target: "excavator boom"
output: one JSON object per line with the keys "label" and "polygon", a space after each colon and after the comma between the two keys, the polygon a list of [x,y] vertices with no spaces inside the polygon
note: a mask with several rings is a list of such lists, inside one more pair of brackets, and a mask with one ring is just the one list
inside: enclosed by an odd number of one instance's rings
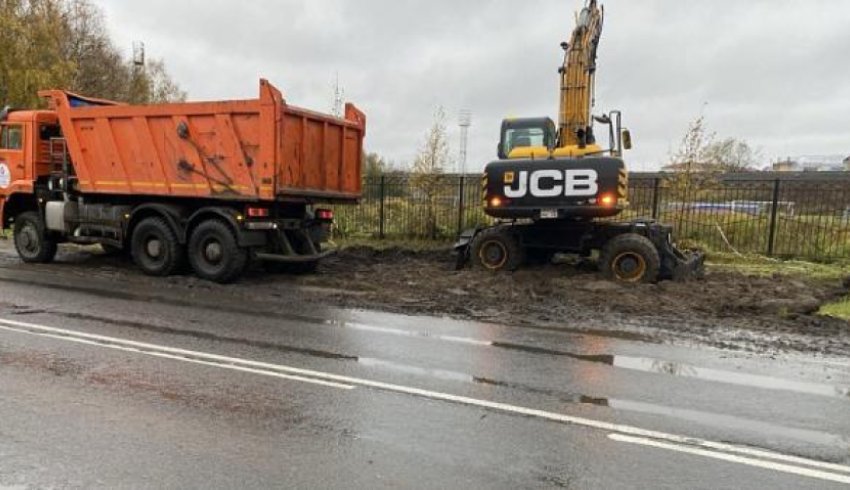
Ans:
{"label": "excavator boom", "polygon": [[561,44],[565,51],[564,61],[559,71],[561,75],[560,92],[559,131],[558,147],[579,146],[595,143],[592,127],[591,112],[594,102],[594,91],[597,51],[602,32],[604,12],[595,0],[590,0],[578,15],[575,28],[568,43]]}

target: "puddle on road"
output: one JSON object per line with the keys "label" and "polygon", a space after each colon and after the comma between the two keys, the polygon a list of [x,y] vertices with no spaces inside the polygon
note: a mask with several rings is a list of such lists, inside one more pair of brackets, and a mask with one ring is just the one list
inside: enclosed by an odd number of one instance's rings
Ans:
{"label": "puddle on road", "polygon": [[812,395],[846,399],[850,400],[850,389],[827,384],[792,380],[767,376],[700,367],[683,363],[679,363],[650,358],[621,356],[613,356],[612,366],[618,368],[683,377],[772,390],[789,391]]}
{"label": "puddle on road", "polygon": [[360,358],[357,363],[370,367],[385,369],[402,373],[433,378],[441,380],[476,384],[509,389],[530,393],[554,397],[564,403],[595,406],[621,411],[632,412],[662,416],[727,430],[740,431],[760,434],[768,438],[784,438],[819,445],[834,447],[848,447],[848,439],[842,436],[821,431],[789,427],[736,416],[621,399],[597,397],[551,389],[539,388],[519,383],[515,383],[474,376],[466,373],[445,370],[431,369],[373,358]]}
{"label": "puddle on road", "polygon": [[[764,389],[785,391],[850,400],[850,387],[843,387],[822,383],[799,381],[760,375],[706,368],[652,358],[623,356],[607,354],[582,354],[550,348],[458,336],[438,334],[423,330],[392,328],[356,322],[307,317],[290,313],[282,314],[272,314],[267,312],[235,310],[218,304],[217,310],[306,322],[312,324],[406,337],[420,338],[483,347],[489,347],[532,354],[566,357],[581,361],[596,363],[623,369],[676,376]],[[121,320],[92,315],[34,308],[11,304],[11,315],[29,315],[45,313],[80,320],[96,321],[167,334],[189,336],[205,340],[229,342],[322,358],[358,361],[358,356],[296,347],[272,342],[254,341],[232,336],[219,335],[206,332],[190,331],[135,321]],[[109,295],[116,298],[153,301],[164,301],[160,298],[113,291]],[[171,298],[166,303],[183,306],[199,306],[192,302]],[[584,331],[583,335],[596,335]]]}
{"label": "puddle on road", "polygon": [[360,357],[357,362],[362,365],[369,367],[374,367],[383,368],[407,374],[437,378],[441,380],[465,382],[474,382],[474,377],[464,373],[447,370],[427,368],[420,367],[373,358]]}

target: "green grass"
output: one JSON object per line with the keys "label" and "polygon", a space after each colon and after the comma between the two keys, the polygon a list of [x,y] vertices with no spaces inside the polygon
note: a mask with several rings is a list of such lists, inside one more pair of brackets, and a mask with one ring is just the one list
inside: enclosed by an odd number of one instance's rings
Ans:
{"label": "green grass", "polygon": [[813,279],[826,280],[839,280],[850,276],[850,260],[840,260],[829,262],[817,262],[801,260],[786,260],[774,259],[758,255],[746,255],[740,256],[727,253],[708,253],[708,267],[717,270],[725,270],[741,272],[746,274],[767,276],[778,274],[797,276]]}
{"label": "green grass", "polygon": [[828,304],[822,307],[819,313],[821,315],[844,319],[850,321],[850,296],[842,301]]}

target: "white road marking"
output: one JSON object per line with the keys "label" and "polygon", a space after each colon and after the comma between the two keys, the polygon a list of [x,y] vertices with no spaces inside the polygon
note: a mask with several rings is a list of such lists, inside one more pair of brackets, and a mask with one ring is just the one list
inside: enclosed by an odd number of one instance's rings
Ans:
{"label": "white road marking", "polygon": [[850,484],[850,476],[818,470],[735,455],[727,453],[690,446],[659,441],[650,439],[619,434],[611,434],[607,437],[614,441],[651,447],[690,454],[735,463],[812,478],[841,483]]}
{"label": "white road marking", "polygon": [[258,370],[265,374],[269,372],[284,373],[291,378],[313,383],[323,381],[344,389],[357,386],[460,404],[507,413],[574,425],[683,445],[696,449],[723,451],[753,457],[850,474],[850,466],[831,463],[765,450],[706,440],[558,413],[400,385],[277,364],[268,363],[127,340],[46,326],[9,320],[0,319],[0,329],[149,355],[172,358],[183,361],[189,360],[210,363],[218,367],[229,366]]}
{"label": "white road marking", "polygon": [[[47,333],[37,333],[24,328],[9,327],[0,325],[0,329],[22,333],[31,334],[62,340],[140,354],[155,357],[169,359],[196,364],[261,375],[302,382],[340,389],[351,390],[355,388],[351,385],[294,375],[285,374],[278,372],[241,366],[233,364],[202,360],[205,356],[201,353],[197,353],[197,358],[193,358],[161,352],[151,349],[143,349],[119,345],[118,343],[108,344],[101,341],[87,340],[83,338],[75,338],[65,335],[58,335]],[[4,319],[0,323],[7,323]]]}

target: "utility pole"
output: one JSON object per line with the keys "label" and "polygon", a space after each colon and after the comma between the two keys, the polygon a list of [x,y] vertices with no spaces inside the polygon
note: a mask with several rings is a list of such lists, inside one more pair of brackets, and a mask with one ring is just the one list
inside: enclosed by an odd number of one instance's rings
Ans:
{"label": "utility pole", "polygon": [[133,63],[134,67],[139,68],[143,67],[145,64],[145,44],[141,41],[135,41],[132,43],[133,55]]}
{"label": "utility pole", "polygon": [[332,110],[332,114],[336,117],[340,118],[343,117],[344,97],[344,88],[341,87],[339,80],[339,74],[340,73],[336,72],[335,80],[334,97],[334,101]]}
{"label": "utility pole", "polygon": [[459,113],[459,118],[458,122],[460,129],[460,139],[458,164],[458,168],[457,170],[460,175],[464,175],[466,173],[468,150],[468,133],[472,123],[472,113],[468,110],[461,110]]}

